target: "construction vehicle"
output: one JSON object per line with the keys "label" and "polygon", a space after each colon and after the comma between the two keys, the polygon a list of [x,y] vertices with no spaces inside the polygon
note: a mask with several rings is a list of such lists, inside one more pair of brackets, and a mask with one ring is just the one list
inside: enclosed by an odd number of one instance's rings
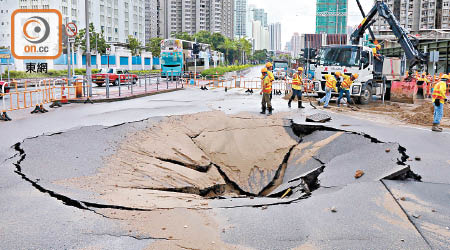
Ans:
{"label": "construction vehicle", "polygon": [[[427,60],[427,55],[420,52],[417,47],[408,36],[408,32],[402,28],[394,15],[387,5],[381,1],[377,1],[374,6],[366,16],[358,0],[357,1],[364,18],[360,25],[351,35],[350,40],[352,45],[337,45],[322,47],[317,58],[315,77],[315,90],[321,98],[325,93],[325,74],[334,74],[339,71],[344,74],[349,75],[356,73],[360,76],[354,83],[350,91],[352,96],[361,104],[368,104],[372,99],[374,95],[383,98],[390,99],[392,86],[399,88],[403,84],[392,84],[398,82],[411,84],[410,78],[405,81],[404,76],[406,67],[406,63],[399,58],[392,58],[376,57],[372,48],[360,45],[360,40],[368,28],[375,44],[378,44],[369,27],[375,22],[374,18],[376,14],[385,19],[404,50],[410,70],[416,66],[426,64]],[[401,96],[405,92],[400,88]],[[334,92],[333,95],[339,94]]]}
{"label": "construction vehicle", "polygon": [[279,59],[281,60],[274,60],[273,63],[273,69],[274,77],[276,80],[280,80],[285,79],[288,75],[289,62],[287,60],[283,60]]}

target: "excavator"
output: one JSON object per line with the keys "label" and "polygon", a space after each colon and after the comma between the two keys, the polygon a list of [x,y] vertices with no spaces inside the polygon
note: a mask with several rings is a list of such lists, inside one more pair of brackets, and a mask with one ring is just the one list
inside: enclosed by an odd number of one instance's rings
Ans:
{"label": "excavator", "polygon": [[428,60],[428,55],[417,50],[417,41],[409,37],[407,31],[403,28],[387,5],[382,1],[377,1],[367,15],[364,12],[359,1],[360,0],[356,0],[364,19],[350,37],[351,45],[334,45],[322,47],[317,58],[316,75],[315,89],[319,96],[324,94],[325,85],[324,74],[333,74],[338,71],[347,75],[356,73],[360,76],[354,83],[350,91],[352,96],[361,104],[367,104],[372,100],[373,95],[393,101],[407,102],[412,103],[416,97],[418,88],[416,79],[409,77],[405,77],[405,67],[404,62],[399,58],[386,58],[375,53],[370,47],[366,46],[360,45],[361,40],[368,29],[375,45],[379,44],[370,27],[375,21],[376,14],[385,19],[405,52],[406,58],[410,73],[415,68],[421,71]]}
{"label": "excavator", "polygon": [[[387,5],[382,1],[377,1],[374,6],[367,15],[365,15],[359,0],[356,0],[362,15],[365,17],[359,26],[353,33],[350,38],[352,44],[358,44],[368,28],[374,44],[378,43],[370,27],[375,22],[374,18],[376,14],[385,19],[396,38],[403,49],[409,66],[408,72],[412,72],[417,65],[417,71],[423,71],[428,61],[428,54],[420,52],[417,47],[418,43],[417,38],[408,36],[408,32],[403,28]],[[391,100],[396,101],[413,103],[415,98],[420,96],[422,99],[426,91],[422,89],[424,82],[416,79],[412,77],[412,74],[408,74],[406,78],[401,81],[393,81],[390,88]],[[378,78],[382,77],[382,66],[375,65],[375,76]],[[380,57],[381,60],[375,60],[375,64],[384,65],[384,57]],[[416,94],[420,91],[421,95]]]}

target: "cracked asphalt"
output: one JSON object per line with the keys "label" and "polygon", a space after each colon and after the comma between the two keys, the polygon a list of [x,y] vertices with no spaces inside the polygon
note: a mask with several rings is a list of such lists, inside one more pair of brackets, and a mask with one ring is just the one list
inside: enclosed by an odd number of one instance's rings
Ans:
{"label": "cracked asphalt", "polygon": [[[137,213],[153,212],[159,209],[102,200],[95,193],[60,184],[61,180],[93,175],[103,166],[103,162],[116,152],[120,141],[129,134],[135,133],[160,122],[166,117],[218,110],[230,115],[245,112],[257,115],[260,107],[260,95],[246,95],[243,90],[212,89],[208,91],[188,89],[180,91],[126,101],[91,105],[72,104],[45,114],[33,116],[24,113],[10,114],[15,121],[0,124],[0,202],[2,209],[0,216],[0,249],[150,249],[156,244],[163,242],[158,249],[188,248],[209,249],[227,247],[264,249],[450,249],[450,153],[450,133],[434,134],[426,128],[388,125],[329,112],[333,120],[325,124],[305,123],[305,116],[319,112],[308,105],[306,110],[288,109],[286,101],[275,95],[272,103],[281,119],[292,121],[294,133],[302,134],[302,140],[290,151],[278,193],[283,193],[287,187],[303,187],[317,181],[321,184],[313,189],[311,194],[300,191],[284,199],[263,197],[232,197],[208,200],[209,206],[194,208],[213,212],[222,222],[217,227],[220,240],[229,245],[202,245],[195,248],[195,242],[183,245],[183,241],[124,227],[122,218],[110,211]],[[410,172],[420,176],[420,181],[398,177],[409,166]],[[359,179],[352,177],[357,169],[364,169],[365,175]],[[253,69],[248,76],[257,76],[259,69]],[[323,172],[314,174],[310,172],[324,166]],[[151,227],[158,224],[150,220],[146,226]],[[169,241],[176,241],[177,245],[163,245]],[[187,219],[178,223],[182,226],[189,223]],[[420,162],[413,159],[420,156]],[[312,154],[308,159],[304,154]],[[175,208],[180,211],[186,208]]]}

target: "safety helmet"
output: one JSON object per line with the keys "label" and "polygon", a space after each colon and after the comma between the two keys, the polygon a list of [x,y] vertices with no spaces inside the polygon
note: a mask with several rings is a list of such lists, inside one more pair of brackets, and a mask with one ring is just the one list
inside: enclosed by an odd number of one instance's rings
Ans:
{"label": "safety helmet", "polygon": [[299,71],[303,71],[304,70],[303,67],[299,67],[298,70]]}
{"label": "safety helmet", "polygon": [[360,76],[356,73],[355,73],[351,75],[354,77],[352,78],[356,79]]}
{"label": "safety helmet", "polygon": [[266,68],[269,68],[273,66],[272,63],[268,62],[266,64]]}
{"label": "safety helmet", "polygon": [[441,79],[444,79],[449,80],[450,78],[450,76],[446,74],[442,75]]}
{"label": "safety helmet", "polygon": [[379,44],[377,45],[376,46],[377,49],[381,49],[383,47]]}
{"label": "safety helmet", "polygon": [[338,71],[339,72],[335,72],[335,76],[341,77],[339,76],[343,75]]}
{"label": "safety helmet", "polygon": [[423,71],[422,76],[426,76],[426,72],[424,72]]}
{"label": "safety helmet", "polygon": [[267,73],[268,72],[267,68],[262,68],[261,71],[261,73]]}

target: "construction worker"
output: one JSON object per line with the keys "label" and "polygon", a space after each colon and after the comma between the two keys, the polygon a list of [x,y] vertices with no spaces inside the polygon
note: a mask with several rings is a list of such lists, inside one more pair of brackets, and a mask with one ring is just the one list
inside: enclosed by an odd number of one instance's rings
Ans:
{"label": "construction worker", "polygon": [[432,97],[434,108],[434,118],[433,122],[432,131],[438,132],[442,132],[443,128],[439,127],[441,119],[442,119],[443,115],[444,108],[444,104],[447,100],[446,94],[447,84],[450,83],[450,76],[448,75],[444,75],[441,77],[441,81],[436,84],[433,89]]}
{"label": "construction worker", "polygon": [[266,112],[266,105],[269,112],[268,115],[272,115],[272,109],[270,95],[272,91],[272,82],[270,79],[267,68],[263,68],[261,71],[262,75],[262,84],[261,82],[262,87],[261,94],[263,95],[262,100],[262,109],[261,114],[265,114]]}
{"label": "construction worker", "polygon": [[[329,108],[328,105],[331,98],[331,91],[334,90],[337,92],[337,88],[336,85],[337,81],[335,77],[334,76],[330,74],[325,74],[324,77],[326,81],[326,86],[325,90],[326,94],[322,99],[318,101],[318,104],[321,105],[321,103],[324,103],[324,108]],[[340,72],[336,72],[335,75],[339,77],[341,75]]]}
{"label": "construction worker", "polygon": [[298,104],[298,108],[304,108],[306,107],[302,106],[302,94],[303,78],[302,80],[303,68],[301,67],[299,67],[297,73],[294,73],[292,81],[292,95],[288,102],[288,107],[291,108],[291,103],[297,96]]}
{"label": "construction worker", "polygon": [[[266,66],[265,64],[267,71],[268,69],[267,75],[268,75],[271,82],[271,83],[275,80],[272,70],[273,72],[273,67],[272,63],[268,62],[267,61]],[[272,93],[270,93],[270,99],[272,99]],[[260,78],[263,79],[263,77]]]}
{"label": "construction worker", "polygon": [[379,54],[379,50],[381,50],[381,48],[382,48],[380,44],[377,45],[373,48],[372,49],[373,55],[376,59],[381,60],[381,54]]}
{"label": "construction worker", "polygon": [[350,90],[351,86],[353,83],[359,76],[357,73],[355,73],[350,76],[346,75],[343,75],[344,80],[343,81],[341,84],[340,88],[339,95],[337,102],[337,106],[340,107],[340,101],[345,93],[347,99],[347,103],[350,104],[351,100],[350,95]]}

